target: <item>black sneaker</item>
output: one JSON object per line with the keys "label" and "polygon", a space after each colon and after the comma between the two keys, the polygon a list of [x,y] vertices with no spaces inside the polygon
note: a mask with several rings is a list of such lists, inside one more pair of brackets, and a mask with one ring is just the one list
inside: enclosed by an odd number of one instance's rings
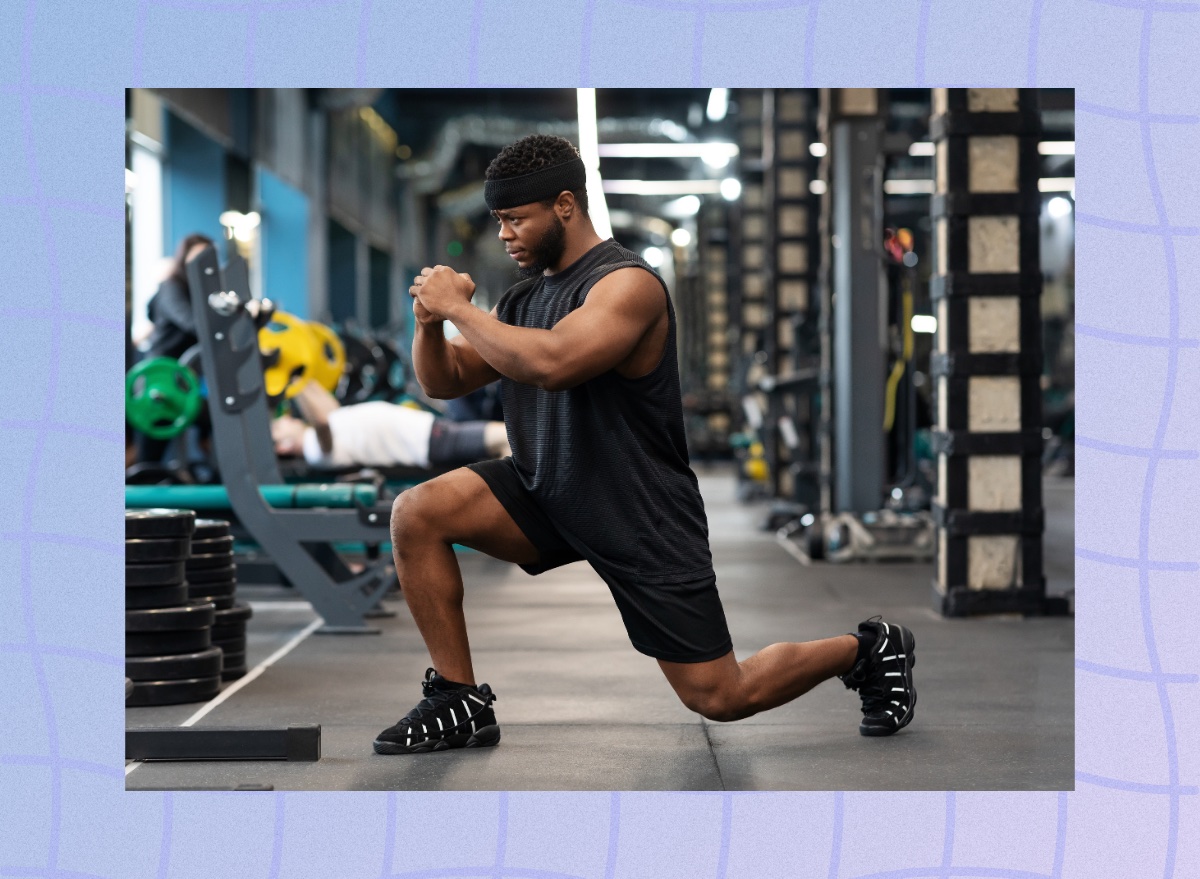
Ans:
{"label": "black sneaker", "polygon": [[859,624],[859,632],[873,639],[873,644],[867,656],[857,662],[849,672],[839,676],[847,688],[857,690],[861,697],[863,718],[859,727],[860,734],[867,736],[889,736],[907,725],[913,717],[917,696],[912,676],[912,669],[915,664],[915,638],[910,630],[900,625],[887,623],[877,616]]}
{"label": "black sneaker", "polygon": [[378,754],[405,754],[496,745],[500,739],[500,731],[491,705],[497,698],[487,683],[476,687],[451,685],[433,669],[429,667],[422,685],[425,698],[395,725],[380,733],[374,743],[374,751]]}

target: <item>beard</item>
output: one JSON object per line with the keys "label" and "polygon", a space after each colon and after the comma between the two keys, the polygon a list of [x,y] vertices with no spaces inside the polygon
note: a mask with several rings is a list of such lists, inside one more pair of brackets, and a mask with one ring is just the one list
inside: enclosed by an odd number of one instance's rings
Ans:
{"label": "beard", "polygon": [[558,264],[566,250],[565,229],[560,219],[555,214],[552,224],[536,244],[529,248],[529,254],[533,261],[527,268],[517,267],[517,274],[522,279],[532,278],[542,274],[549,268]]}

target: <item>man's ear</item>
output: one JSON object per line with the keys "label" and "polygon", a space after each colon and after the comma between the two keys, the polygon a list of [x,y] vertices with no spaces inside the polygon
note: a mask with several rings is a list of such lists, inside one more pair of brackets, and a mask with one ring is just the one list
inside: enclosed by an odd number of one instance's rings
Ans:
{"label": "man's ear", "polygon": [[577,207],[573,193],[568,190],[561,192],[555,204],[555,208],[561,220],[565,221],[569,219],[573,216]]}

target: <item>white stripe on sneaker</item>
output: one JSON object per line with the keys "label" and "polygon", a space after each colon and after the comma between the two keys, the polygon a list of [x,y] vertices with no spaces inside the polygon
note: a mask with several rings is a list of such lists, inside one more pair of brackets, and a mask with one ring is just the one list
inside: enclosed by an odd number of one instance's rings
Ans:
{"label": "white stripe on sneaker", "polygon": [[484,701],[475,696],[471,694],[467,694],[469,698],[478,703],[482,705],[485,704]]}
{"label": "white stripe on sneaker", "polygon": [[456,726],[458,725],[457,719],[453,709],[449,708],[453,724]]}
{"label": "white stripe on sneaker", "polygon": [[440,732],[444,731],[444,727],[440,718],[434,718],[437,720]]}

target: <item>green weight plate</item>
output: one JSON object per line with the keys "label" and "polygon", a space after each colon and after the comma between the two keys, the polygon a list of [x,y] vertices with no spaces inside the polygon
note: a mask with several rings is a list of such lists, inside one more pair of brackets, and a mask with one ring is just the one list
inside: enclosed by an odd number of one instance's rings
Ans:
{"label": "green weight plate", "polygon": [[177,436],[195,421],[203,405],[199,384],[194,373],[171,358],[159,357],[143,361],[132,368],[126,376],[126,417],[131,426],[154,439],[167,439]]}
{"label": "green weight plate", "polygon": [[164,705],[206,701],[214,697],[220,692],[221,676],[212,677],[178,680],[134,682],[134,692],[125,704],[132,707],[139,706]]}
{"label": "green weight plate", "polygon": [[126,539],[149,538],[184,538],[193,536],[193,529],[195,521],[195,513],[190,510],[166,509],[125,510],[125,535]]}

